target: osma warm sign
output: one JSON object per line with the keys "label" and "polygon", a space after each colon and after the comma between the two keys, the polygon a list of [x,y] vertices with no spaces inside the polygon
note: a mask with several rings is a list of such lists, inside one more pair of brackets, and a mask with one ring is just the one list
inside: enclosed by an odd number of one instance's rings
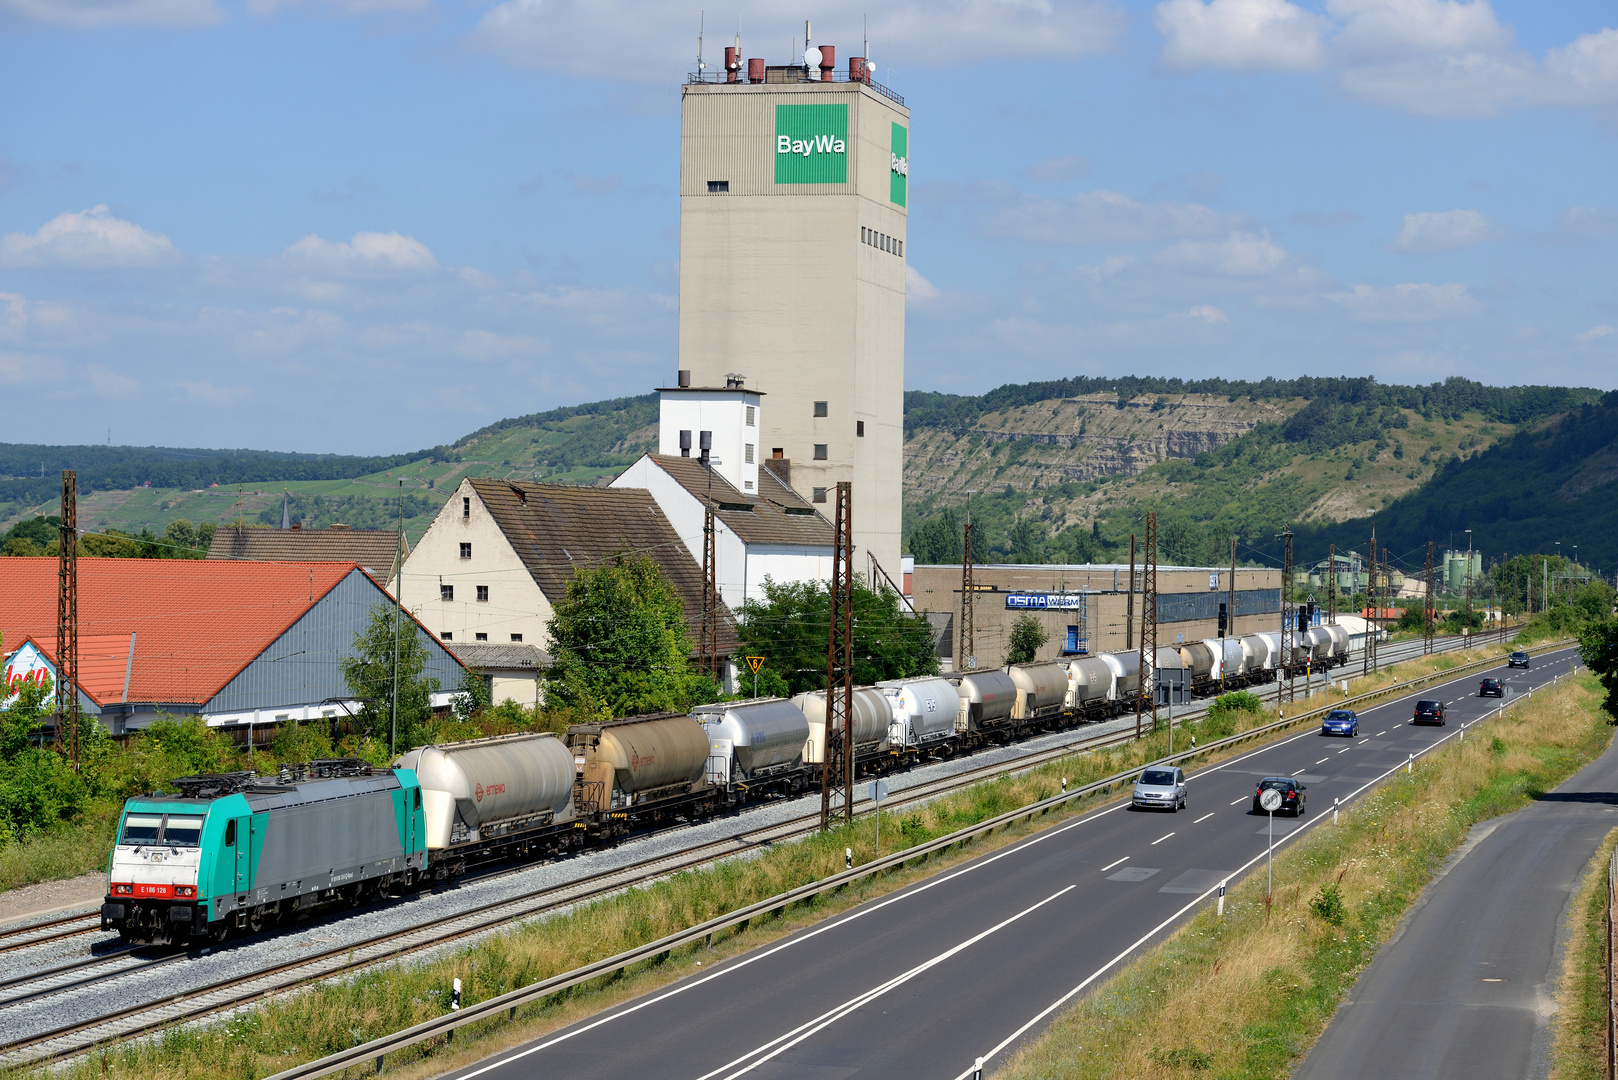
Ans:
{"label": "osma warm sign", "polygon": [[776,105],[775,146],[775,183],[780,184],[842,184],[847,182],[848,105],[844,104]]}

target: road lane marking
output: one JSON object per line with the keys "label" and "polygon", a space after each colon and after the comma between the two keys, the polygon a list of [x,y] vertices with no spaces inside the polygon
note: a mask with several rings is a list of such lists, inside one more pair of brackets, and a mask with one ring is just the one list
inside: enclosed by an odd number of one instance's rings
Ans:
{"label": "road lane marking", "polygon": [[1104,873],[1109,870],[1119,865],[1124,862],[1128,861],[1129,857],[1127,856],[1101,868],[1100,872]]}
{"label": "road lane marking", "polygon": [[1234,806],[1246,801],[1247,798],[1244,794],[1244,796],[1233,801],[1230,805]]}
{"label": "road lane marking", "polygon": [[1353,748],[1349,747],[1350,748],[1344,748],[1336,753],[1340,754],[1348,752]]}
{"label": "road lane marking", "polygon": [[1211,812],[1207,814],[1200,818],[1196,819],[1193,823],[1194,824],[1199,823],[1205,820],[1210,817],[1214,816],[1215,815]]}
{"label": "road lane marking", "polygon": [[1175,832],[1172,832],[1152,842],[1151,846],[1154,846],[1175,835]]}
{"label": "road lane marking", "polygon": [[1325,762],[1330,758],[1323,758],[1313,764],[1320,764]]}
{"label": "road lane marking", "polygon": [[1362,745],[1370,740],[1370,736],[1363,739],[1360,739],[1358,745]]}

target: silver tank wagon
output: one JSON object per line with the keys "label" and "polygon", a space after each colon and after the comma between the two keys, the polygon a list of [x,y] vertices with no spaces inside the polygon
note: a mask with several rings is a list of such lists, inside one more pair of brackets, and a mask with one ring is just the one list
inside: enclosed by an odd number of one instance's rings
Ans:
{"label": "silver tank wagon", "polygon": [[[806,742],[809,736],[809,723],[802,711],[791,702],[780,697],[697,706],[691,714],[705,729],[709,741],[711,758],[723,757],[727,744],[733,767],[728,769],[728,782],[746,780],[801,765]],[[716,779],[710,768],[710,779]]]}
{"label": "silver tank wagon", "polygon": [[1101,656],[1087,656],[1069,660],[1068,665],[1070,688],[1069,706],[1075,710],[1096,711],[1108,700],[1115,674]]}
{"label": "silver tank wagon", "polygon": [[1014,719],[1031,719],[1060,714],[1067,703],[1070,677],[1068,665],[1048,661],[1044,663],[1009,666],[1008,673],[1016,689],[1016,699],[1013,712]]}
{"label": "silver tank wagon", "polygon": [[1002,724],[1010,720],[1016,700],[1016,686],[1007,672],[997,669],[969,673],[962,676],[958,685],[961,704],[957,730],[974,731]]}
{"label": "silver tank wagon", "polygon": [[912,749],[942,741],[953,735],[961,700],[956,688],[943,678],[928,678],[880,683],[878,687],[888,700],[892,716],[889,737],[890,746],[901,749]]}
{"label": "silver tank wagon", "polygon": [[556,735],[528,733],[420,747],[401,756],[393,767],[414,769],[421,786],[429,850],[441,850],[462,843],[486,841],[524,829],[572,821],[575,816],[572,800],[575,776],[573,753]]}
{"label": "silver tank wagon", "polygon": [[[853,714],[854,740],[857,753],[881,748],[886,743],[893,716],[890,702],[879,689],[861,686],[853,691]],[[816,765],[824,763],[826,712],[825,691],[813,691],[793,697],[791,704],[801,711],[807,722],[807,739],[804,748],[804,762]]]}

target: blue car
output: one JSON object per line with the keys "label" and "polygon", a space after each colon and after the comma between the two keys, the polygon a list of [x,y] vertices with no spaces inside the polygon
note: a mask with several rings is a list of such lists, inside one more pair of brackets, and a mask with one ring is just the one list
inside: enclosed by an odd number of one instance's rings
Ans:
{"label": "blue car", "polygon": [[1338,735],[1350,737],[1357,737],[1359,731],[1357,714],[1351,710],[1332,710],[1326,717],[1322,724],[1321,735]]}

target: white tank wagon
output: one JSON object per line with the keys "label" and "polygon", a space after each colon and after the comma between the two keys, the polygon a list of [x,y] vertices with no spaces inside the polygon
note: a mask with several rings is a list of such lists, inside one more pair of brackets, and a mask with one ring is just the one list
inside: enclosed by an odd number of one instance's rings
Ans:
{"label": "white tank wagon", "polygon": [[980,736],[984,732],[1012,726],[1012,711],[1016,702],[1016,685],[1004,669],[968,673],[962,676],[956,687],[961,700],[956,726],[957,732],[971,736]]}
{"label": "white tank wagon", "polygon": [[1261,632],[1249,636],[1251,648],[1257,660],[1255,671],[1270,673],[1263,677],[1267,680],[1271,678],[1281,659],[1281,635],[1277,632]]}
{"label": "white tank wagon", "polygon": [[948,749],[953,738],[961,700],[956,688],[943,678],[931,677],[881,683],[878,687],[887,699],[892,717],[889,732],[889,745],[896,750],[918,751],[933,747]]}
{"label": "white tank wagon", "polygon": [[1068,661],[1069,685],[1068,707],[1074,711],[1088,716],[1109,715],[1113,710],[1113,700],[1111,695],[1114,673],[1102,656],[1085,656]]}
{"label": "white tank wagon", "polygon": [[[880,689],[873,687],[858,687],[853,690],[853,731],[856,760],[886,753],[893,714],[890,702]],[[812,691],[795,696],[790,703],[801,711],[807,722],[807,738],[803,748],[803,759],[807,765],[817,767],[824,764],[826,747],[826,711],[825,691]]]}
{"label": "white tank wagon", "polygon": [[1108,697],[1122,707],[1135,700],[1140,686],[1140,656],[1138,651],[1126,651],[1115,653],[1105,653],[1102,657],[1112,676]]}
{"label": "white tank wagon", "polygon": [[1313,665],[1317,670],[1330,665],[1332,651],[1332,636],[1326,626],[1317,626],[1307,629],[1307,636],[1310,646]]}
{"label": "white tank wagon", "polygon": [[1323,627],[1331,638],[1330,655],[1330,662],[1332,666],[1345,663],[1348,655],[1350,638],[1347,629],[1338,625],[1332,624]]}
{"label": "white tank wagon", "polygon": [[1215,678],[1214,674],[1218,661],[1218,654],[1204,641],[1193,641],[1181,645],[1179,649],[1184,666],[1194,687],[1200,690]]}
{"label": "white tank wagon", "polygon": [[414,769],[421,786],[430,867],[439,878],[457,870],[469,854],[490,855],[507,848],[558,851],[583,834],[573,802],[575,775],[573,753],[556,735],[530,733],[420,747],[400,756],[393,767]]}
{"label": "white tank wagon", "polygon": [[706,732],[709,746],[707,780],[737,795],[761,794],[763,789],[778,788],[787,793],[804,787],[804,753],[810,730],[809,722],[798,706],[783,698],[764,698],[699,706],[691,713]]}
{"label": "white tank wagon", "polygon": [[718,795],[705,781],[709,750],[708,733],[698,721],[685,714],[654,714],[570,727],[567,738],[580,784],[579,809],[581,813],[613,816],[616,820],[631,821],[673,812],[686,804],[716,801]]}
{"label": "white tank wagon", "polygon": [[1213,663],[1209,677],[1211,681],[1225,683],[1240,682],[1244,660],[1246,656],[1239,639],[1227,637],[1204,639],[1202,643],[1213,655]]}
{"label": "white tank wagon", "polygon": [[1159,647],[1156,652],[1154,679],[1157,685],[1183,685],[1188,692],[1190,688],[1186,674],[1183,660],[1178,650],[1173,647]]}
{"label": "white tank wagon", "polygon": [[1054,662],[1011,665],[1007,670],[1016,690],[1011,718],[1021,721],[1061,717],[1066,711],[1070,688],[1070,673],[1067,665]]}

